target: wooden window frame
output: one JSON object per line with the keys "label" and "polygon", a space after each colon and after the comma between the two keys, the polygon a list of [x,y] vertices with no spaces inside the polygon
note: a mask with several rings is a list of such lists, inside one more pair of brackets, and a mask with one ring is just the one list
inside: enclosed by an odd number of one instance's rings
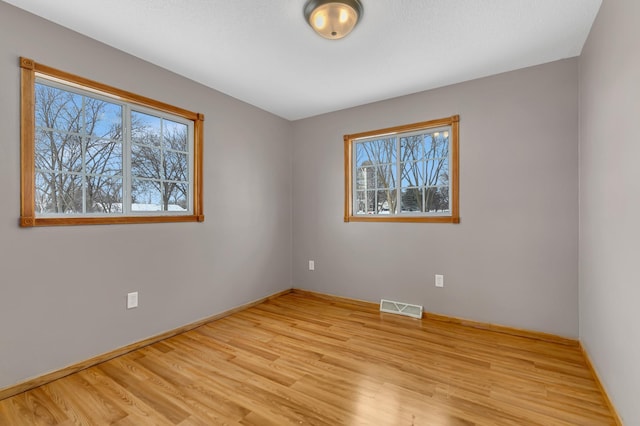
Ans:
{"label": "wooden window frame", "polygon": [[[19,62],[21,69],[21,207],[19,223],[21,227],[73,225],[120,224],[178,222],[204,222],[203,203],[203,156],[204,114],[196,113],[158,101],[87,79],[37,63],[30,59],[21,57]],[[189,214],[93,216],[87,217],[76,216],[64,217],[36,217],[35,198],[35,90],[36,74],[66,83],[90,91],[96,91],[122,101],[174,115],[193,122],[193,161],[189,166],[193,168],[192,197],[193,211]]]}
{"label": "wooden window frame", "polygon": [[[348,135],[344,135],[345,181],[344,222],[411,222],[434,223],[460,223],[459,208],[459,116],[455,115],[450,117],[381,129]],[[451,129],[450,143],[449,141],[450,159],[449,171],[450,177],[450,214],[444,215],[415,215],[405,214],[377,215],[354,215],[353,210],[353,145],[357,140],[379,136],[389,136],[402,133],[421,130],[426,130],[449,125]]]}

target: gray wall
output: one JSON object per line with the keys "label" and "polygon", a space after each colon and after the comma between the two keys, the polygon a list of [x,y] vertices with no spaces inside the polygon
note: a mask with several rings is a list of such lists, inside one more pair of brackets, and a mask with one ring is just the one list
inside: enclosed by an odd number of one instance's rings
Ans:
{"label": "gray wall", "polygon": [[[578,337],[578,61],[574,58],[294,122],[293,196],[294,202],[293,282],[295,287],[372,301],[387,298],[424,305],[426,311],[573,337]],[[448,116],[460,114],[460,224],[366,223],[343,223],[344,166],[342,135]],[[434,288],[434,274],[445,274],[445,288]],[[308,259],[314,259],[316,271],[308,271]]]}
{"label": "gray wall", "polygon": [[[5,387],[265,296],[291,287],[291,172],[292,124],[282,119],[0,2],[0,177],[0,342],[0,388]],[[206,222],[200,223],[18,229],[19,205],[19,56],[25,56],[47,65],[205,114],[204,194]],[[125,309],[126,292],[140,291],[140,308],[129,311]]]}
{"label": "gray wall", "polygon": [[593,27],[580,60],[580,247],[580,338],[591,357],[603,382],[625,424],[640,425],[640,406],[638,402],[640,391],[640,332],[640,280],[638,274],[640,255],[640,224],[638,220],[640,209],[640,129],[638,125],[640,114],[640,3],[636,0],[605,0]]}

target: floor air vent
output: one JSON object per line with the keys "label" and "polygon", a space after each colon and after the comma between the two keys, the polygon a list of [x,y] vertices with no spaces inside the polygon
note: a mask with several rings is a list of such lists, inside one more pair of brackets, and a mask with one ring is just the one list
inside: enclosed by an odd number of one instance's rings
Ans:
{"label": "floor air vent", "polygon": [[422,318],[422,306],[418,305],[407,304],[393,301],[382,299],[380,305],[380,311],[388,313],[392,313],[397,314],[418,318]]}

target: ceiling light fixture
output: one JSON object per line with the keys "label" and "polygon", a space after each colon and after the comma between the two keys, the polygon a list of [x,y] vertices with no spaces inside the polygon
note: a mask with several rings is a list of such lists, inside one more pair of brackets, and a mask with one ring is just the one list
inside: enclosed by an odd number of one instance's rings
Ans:
{"label": "ceiling light fixture", "polygon": [[308,0],[304,7],[304,16],[310,26],[321,36],[328,39],[339,39],[344,37],[350,33],[356,25],[361,17],[363,12],[362,6],[359,0]]}

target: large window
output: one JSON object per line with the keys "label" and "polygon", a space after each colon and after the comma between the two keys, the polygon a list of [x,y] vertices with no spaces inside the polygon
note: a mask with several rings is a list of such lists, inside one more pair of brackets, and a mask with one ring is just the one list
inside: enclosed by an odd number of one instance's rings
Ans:
{"label": "large window", "polygon": [[446,118],[345,136],[345,221],[449,222],[459,223],[458,200],[458,115]]}
{"label": "large window", "polygon": [[22,185],[21,226],[160,222],[202,221],[202,152],[203,116],[85,79],[21,58],[22,76]]}

